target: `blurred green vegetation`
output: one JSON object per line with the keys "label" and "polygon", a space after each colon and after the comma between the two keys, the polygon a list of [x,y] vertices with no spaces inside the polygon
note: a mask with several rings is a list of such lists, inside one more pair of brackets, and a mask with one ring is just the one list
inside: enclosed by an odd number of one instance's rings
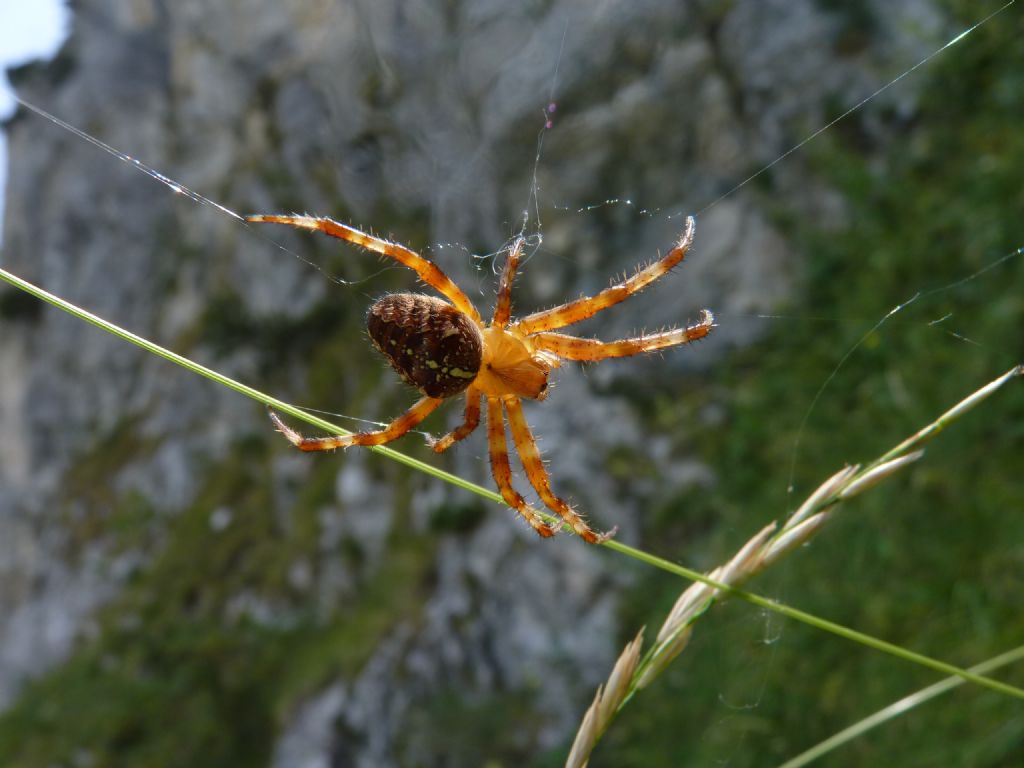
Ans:
{"label": "blurred green vegetation", "polygon": [[[973,279],[960,282],[1023,244],[1024,34],[1020,14],[1007,14],[919,72],[929,83],[912,121],[901,127],[881,164],[868,162],[856,115],[804,150],[818,172],[845,195],[851,226],[843,231],[823,231],[815,221],[793,220],[779,200],[776,218],[808,265],[799,299],[760,342],[688,385],[650,380],[634,393],[650,429],[677,439],[680,455],[696,451],[719,478],[713,488],[677,488],[669,477],[647,520],[646,547],[701,568],[716,565],[769,519],[777,519],[843,464],[873,458],[972,390],[1024,358],[1024,258],[1012,258]],[[302,698],[336,678],[356,674],[378,642],[399,620],[415,624],[432,568],[436,535],[471,529],[483,514],[476,503],[438,509],[425,536],[394,525],[387,556],[370,577],[363,573],[346,605],[319,612],[289,577],[289,567],[303,558],[318,570],[319,505],[336,503],[334,467],[326,461],[285,509],[271,495],[269,442],[243,439],[232,458],[210,469],[195,505],[166,521],[139,494],[98,498],[121,457],[148,451],[127,424],[67,479],[87,507],[111,512],[75,519],[83,537],[111,534],[126,553],[143,539],[168,542],[96,619],[95,633],[69,660],[30,685],[0,721],[0,765],[254,766],[267,764],[277,729]],[[1014,385],[941,437],[913,470],[850,504],[814,544],[754,584],[753,589],[922,652],[967,666],[1013,646],[1023,637],[1024,529],[1021,447],[1024,434],[1024,386]],[[591,766],[772,765],[934,679],[925,671],[739,605],[726,605],[703,618],[692,644],[667,675],[633,701],[598,748]],[[1024,723],[1018,703],[966,686],[829,757],[828,765],[1012,766],[1024,755]],[[283,330],[250,322],[228,291],[211,305],[195,340],[229,349],[237,338],[260,335],[284,370],[290,355],[310,362],[310,401],[337,397],[352,405],[370,396],[374,383],[351,376],[340,396],[338,374],[357,344],[340,304],[323,306]],[[541,727],[524,691],[473,703],[443,689],[406,736],[427,763],[452,755],[464,764],[523,765],[532,757],[521,745]],[[684,585],[665,574],[637,569],[637,582],[623,601],[622,644],[643,624],[656,627]],[[377,461],[371,470],[387,476],[398,496],[396,515],[408,515],[408,498],[423,481],[403,468]],[[624,449],[611,457],[609,471],[626,479],[641,458]],[[241,605],[269,605],[287,621],[257,623]],[[948,3],[963,25],[979,17],[975,2]],[[560,766],[567,743],[533,759],[533,766]],[[360,574],[361,546],[354,539],[341,549],[354,573]],[[919,292],[919,299],[862,338],[887,312]],[[231,516],[223,528],[210,524],[217,512]],[[835,365],[864,338],[833,380]],[[721,405],[724,423],[704,414]],[[11,302],[10,313],[35,310]],[[1006,678],[1024,685],[1019,669]]]}
{"label": "blurred green vegetation", "polygon": [[[757,345],[734,356],[705,387],[704,400],[729,402],[727,423],[701,428],[699,395],[680,410],[675,387],[660,394],[654,424],[669,434],[684,435],[683,451],[696,448],[720,478],[712,489],[693,493],[660,519],[665,528],[650,538],[660,554],[710,566],[726,558],[767,520],[780,519],[833,471],[880,454],[967,394],[1024,359],[1024,257],[1013,252],[1024,244],[1024,188],[1019,179],[1024,160],[1024,20],[1014,13],[984,27],[923,72],[929,83],[913,119],[885,152],[886,163],[868,162],[855,116],[806,148],[817,171],[844,193],[851,227],[824,233],[814,222],[791,220],[780,206],[778,219],[809,264],[801,298]],[[1018,645],[1024,635],[1021,595],[1024,588],[1024,386],[1016,382],[940,437],[914,469],[847,505],[812,545],[752,585],[755,590],[930,655],[968,666]],[[708,614],[670,673],[632,702],[595,753],[591,766],[775,765],[883,706],[935,680],[922,670],[740,605],[730,605]],[[1024,723],[1018,702],[966,686],[827,756],[829,766],[1012,766],[1024,761]],[[639,625],[659,622],[681,591],[678,581],[647,571],[627,602],[622,645]],[[949,6],[964,25],[979,17],[978,4],[957,2]],[[887,312],[919,294],[915,301],[873,330]],[[833,380],[828,380],[841,358],[864,338]],[[1019,668],[999,675],[1020,686],[1024,673]],[[792,463],[794,494],[787,495]],[[968,280],[1009,254],[1007,260]]]}

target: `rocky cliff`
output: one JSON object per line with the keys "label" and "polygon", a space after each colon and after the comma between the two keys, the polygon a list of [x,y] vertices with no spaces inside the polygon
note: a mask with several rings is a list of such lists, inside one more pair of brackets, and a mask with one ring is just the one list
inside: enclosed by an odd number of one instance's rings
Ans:
{"label": "rocky cliff", "polygon": [[[623,600],[636,570],[569,537],[542,543],[506,511],[363,451],[312,457],[295,454],[273,433],[260,406],[5,289],[0,304],[0,699],[12,708],[50,699],[54,709],[38,713],[55,761],[74,754],[204,755],[209,764],[304,766],[471,765],[487,754],[515,764],[566,743],[594,684],[603,678],[621,643]],[[77,6],[72,37],[56,59],[15,73],[19,94],[233,210],[328,214],[422,249],[489,308],[498,254],[522,226],[535,247],[516,286],[519,312],[589,292],[669,246],[682,229],[682,215],[701,210],[935,46],[942,20],[927,2],[857,4],[856,12],[809,0],[710,2],[294,2],[226,3],[99,0]],[[412,396],[372,354],[361,324],[371,296],[414,285],[409,274],[348,246],[241,223],[179,195],[50,123],[22,111],[9,125],[11,156],[3,266],[86,308],[258,388],[312,407],[381,422],[409,405]],[[764,327],[754,318],[791,301],[804,264],[778,223],[791,215],[838,227],[847,220],[843,200],[800,154],[702,212],[694,254],[665,283],[584,329],[603,337],[687,320],[710,306],[723,320],[708,343],[660,357],[561,370],[553,397],[528,412],[542,438],[557,488],[628,542],[652,542],[651,509],[670,509],[718,481],[684,430],[667,432],[650,411],[659,402],[711,424],[731,405],[712,385],[715,366],[756,340]],[[485,449],[479,435],[444,461],[432,458],[413,435],[398,447],[489,486]],[[882,98],[888,114],[911,116],[916,92],[912,85]],[[864,116],[855,123],[866,143],[880,142],[893,123]],[[455,406],[426,425],[435,434],[460,418]],[[669,554],[710,566],[694,551]]]}

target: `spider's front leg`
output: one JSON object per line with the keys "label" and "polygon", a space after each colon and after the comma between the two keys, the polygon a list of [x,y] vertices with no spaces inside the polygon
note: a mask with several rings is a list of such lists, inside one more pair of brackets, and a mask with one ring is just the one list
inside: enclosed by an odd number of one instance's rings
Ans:
{"label": "spider's front leg", "polygon": [[690,343],[706,337],[716,325],[711,311],[704,309],[698,322],[683,328],[677,328],[650,334],[643,334],[637,337],[608,342],[553,332],[539,332],[529,338],[540,349],[545,350],[565,359],[577,361],[596,361],[652,352]]}
{"label": "spider's front leg", "polygon": [[677,243],[665,256],[642,267],[631,277],[592,296],[580,298],[552,308],[533,313],[513,323],[512,327],[518,332],[525,335],[552,330],[575,324],[619,303],[642,290],[669,272],[684,259],[693,242],[695,230],[695,219],[687,216],[685,232]]}
{"label": "spider's front leg", "polygon": [[420,423],[445,401],[441,398],[433,398],[428,396],[423,398],[406,412],[391,422],[388,426],[381,430],[319,438],[305,437],[284,423],[277,413],[270,409],[270,417],[278,431],[296,447],[306,452],[331,450],[355,445],[370,446],[388,443],[406,434]]}
{"label": "spider's front leg", "polygon": [[585,541],[592,544],[601,544],[613,537],[616,532],[616,528],[604,533],[596,533],[569,504],[552,492],[547,471],[544,466],[534,438],[526,421],[519,398],[508,396],[500,401],[507,413],[514,443],[518,452],[528,479],[546,506],[557,514]]}
{"label": "spider's front leg", "polygon": [[487,397],[489,451],[493,477],[505,502],[523,516],[539,535],[546,538],[554,535],[559,529],[558,525],[547,523],[541,515],[537,513],[511,485],[511,469],[509,460],[501,401],[495,397]]}

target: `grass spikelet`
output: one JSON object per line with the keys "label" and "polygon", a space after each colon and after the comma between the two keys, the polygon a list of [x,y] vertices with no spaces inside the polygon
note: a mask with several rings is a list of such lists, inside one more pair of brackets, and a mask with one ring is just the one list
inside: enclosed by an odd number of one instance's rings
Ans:
{"label": "grass spikelet", "polygon": [[[822,528],[841,503],[877,486],[882,481],[922,458],[925,452],[918,447],[1013,378],[1024,374],[1024,367],[1018,366],[967,397],[930,424],[862,468],[858,465],[845,467],[823,482],[786,521],[778,534],[774,523],[764,527],[746,542],[729,561],[697,580],[682,592],[658,632],[654,645],[639,664],[622,699],[622,704],[603,706],[603,688],[599,688],[594,701],[581,723],[567,766],[585,766],[591,751],[610,723],[605,718],[613,716],[632,696],[656,679],[686,647],[692,635],[694,624],[716,601],[734,595],[753,597],[736,589],[750,578],[805,543]],[[901,657],[938,670],[951,671],[959,680],[972,681],[1021,698],[1024,692],[962,669],[900,649],[878,640],[871,640],[872,647],[898,653]],[[638,654],[641,637],[639,633],[626,647],[613,674],[617,690],[622,659]],[[845,629],[841,634],[851,638],[858,633]],[[789,615],[801,612],[786,608],[782,613]],[[751,600],[761,606],[763,598]],[[764,601],[764,607],[771,607],[771,601]]]}

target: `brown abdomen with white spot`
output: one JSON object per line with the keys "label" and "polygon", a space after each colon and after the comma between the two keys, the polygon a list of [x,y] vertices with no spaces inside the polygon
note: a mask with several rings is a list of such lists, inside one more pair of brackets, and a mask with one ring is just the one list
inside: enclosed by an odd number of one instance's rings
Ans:
{"label": "brown abdomen with white spot", "polygon": [[483,348],[481,332],[473,320],[443,300],[427,295],[400,293],[385,296],[371,306],[367,320],[369,335],[375,345],[405,381],[426,395],[437,398],[447,398],[464,391],[475,378],[480,370]]}

